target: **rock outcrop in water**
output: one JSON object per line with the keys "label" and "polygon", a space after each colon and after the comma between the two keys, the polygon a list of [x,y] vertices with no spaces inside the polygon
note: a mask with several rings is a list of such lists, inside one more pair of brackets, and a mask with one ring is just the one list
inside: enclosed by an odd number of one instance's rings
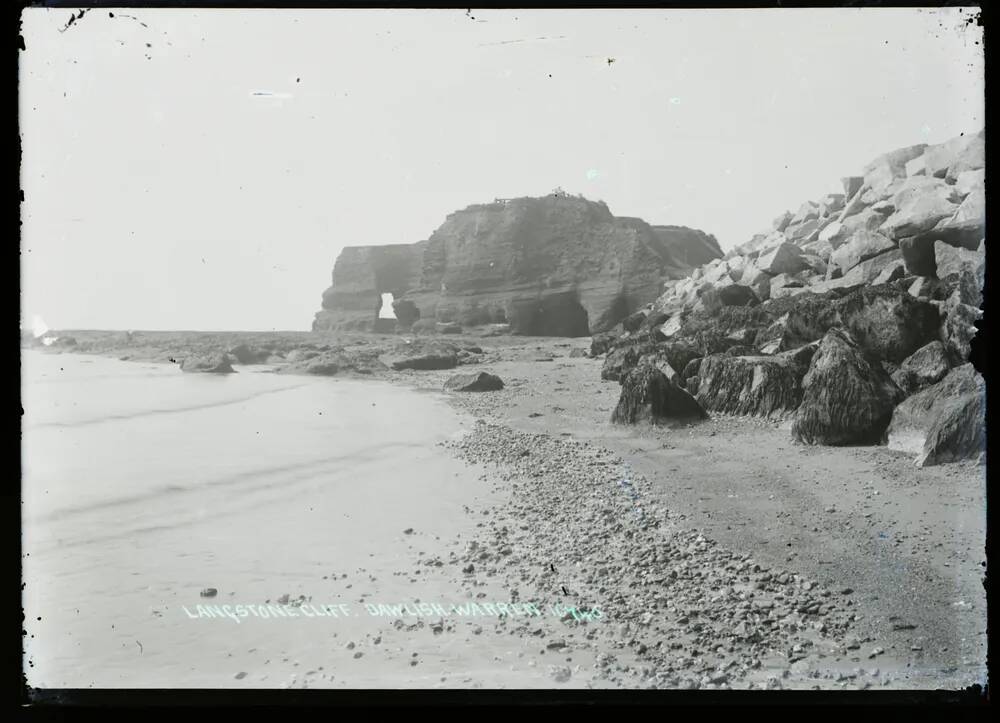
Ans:
{"label": "rock outcrop in water", "polygon": [[708,412],[769,417],[794,416],[793,435],[802,442],[828,444],[883,443],[889,420],[894,419],[896,446],[912,443],[917,426],[922,463],[972,457],[983,447],[982,398],[956,382],[944,384],[968,358],[979,317],[985,273],[984,131],[934,146],[920,145],[898,149],[877,158],[858,175],[841,179],[844,194],[829,194],[780,215],[769,229],[719,258],[711,259],[682,279],[667,281],[664,294],[612,331],[592,338],[591,356],[607,355],[601,377],[621,381],[646,358],[663,358]]}
{"label": "rock outcrop in water", "polygon": [[684,277],[694,266],[723,255],[714,236],[681,226],[652,226],[637,218],[615,217],[605,204],[559,193],[540,198],[517,198],[475,205],[449,215],[429,239],[413,244],[345,248],[335,263],[331,287],[323,294],[323,307],[313,323],[313,330],[373,328],[384,294],[391,294],[399,328],[407,328],[426,319],[462,325],[509,324],[511,333],[552,336],[585,336],[608,329],[661,294],[664,281]]}

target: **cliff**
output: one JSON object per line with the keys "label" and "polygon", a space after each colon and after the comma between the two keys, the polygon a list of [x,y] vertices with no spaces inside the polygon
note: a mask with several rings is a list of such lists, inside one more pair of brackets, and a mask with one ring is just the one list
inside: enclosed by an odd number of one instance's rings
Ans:
{"label": "cliff", "polygon": [[605,204],[560,194],[540,198],[526,197],[475,205],[451,214],[429,239],[416,244],[345,248],[335,263],[331,287],[323,294],[323,307],[314,320],[313,330],[374,328],[382,293],[393,293],[398,318],[406,325],[416,317],[469,326],[490,323],[509,323],[514,334],[582,336],[609,328],[662,293],[664,280],[684,278],[695,266],[722,255],[715,238],[700,231],[676,226],[651,226],[639,218],[614,217]]}

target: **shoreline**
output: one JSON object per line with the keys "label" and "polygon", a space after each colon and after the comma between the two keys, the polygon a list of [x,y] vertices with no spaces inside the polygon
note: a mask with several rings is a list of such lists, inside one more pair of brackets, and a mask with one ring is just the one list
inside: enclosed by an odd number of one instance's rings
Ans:
{"label": "shoreline", "polygon": [[[850,470],[826,470],[844,489],[805,488],[764,465],[742,479],[761,499],[736,486],[731,464],[728,486],[708,479],[727,466],[725,457],[795,448],[777,423],[717,416],[704,424],[676,429],[615,428],[605,422],[617,397],[617,384],[600,381],[595,361],[567,357],[559,350],[583,345],[583,340],[522,339],[518,349],[500,347],[491,362],[442,371],[394,372],[372,378],[439,396],[474,425],[461,441],[444,444],[458,459],[487,466],[489,485],[511,492],[506,500],[480,510],[493,537],[481,532],[462,552],[451,551],[466,566],[481,560],[492,579],[529,598],[567,597],[544,572],[545,561],[557,570],[583,566],[586,538],[626,533],[606,526],[603,509],[614,509],[611,519],[629,521],[630,499],[608,497],[623,490],[608,479],[595,483],[595,470],[629,468],[632,490],[641,490],[656,524],[615,540],[615,573],[589,573],[592,580],[615,579],[617,593],[646,585],[628,576],[650,554],[654,571],[688,558],[702,560],[711,586],[697,576],[674,588],[650,588],[637,606],[614,609],[621,621],[614,625],[572,620],[554,627],[497,619],[495,631],[539,643],[527,661],[551,667],[532,686],[732,688],[884,688],[962,687],[986,680],[977,677],[976,650],[985,658],[985,630],[979,643],[973,611],[986,601],[970,600],[963,620],[950,620],[954,613],[898,588],[928,576],[928,569],[899,567],[911,542],[904,533],[893,537],[891,552],[845,547],[843,538],[854,534],[831,529],[830,518],[850,518],[854,510],[844,510],[865,488],[849,483],[852,474],[881,474],[883,485],[895,479],[894,495],[864,494],[865,519],[899,530],[888,510],[895,494],[914,494],[915,509],[941,517],[917,491],[906,490],[906,473],[939,482],[955,477],[974,479],[976,470],[966,464],[907,470],[908,460],[880,448],[799,448],[804,463],[816,469],[834,457]],[[953,580],[940,572],[952,564],[942,557],[965,544],[952,539],[934,560],[933,598],[940,598],[950,582],[962,598],[976,594],[968,566],[951,568]],[[451,374],[483,369],[499,374],[509,386],[499,393],[444,393],[442,382]],[[572,479],[556,469],[537,475],[524,464],[535,457],[535,448],[567,457]],[[543,535],[543,544],[532,543],[521,527],[527,519],[534,535],[546,530],[550,518],[574,533],[569,543]],[[967,539],[976,540],[976,490],[962,489],[968,497],[959,516]],[[796,541],[794,554],[784,554],[774,542],[804,531],[804,517],[815,523],[812,535],[823,544]],[[692,614],[700,609],[718,628],[706,639],[733,651],[705,651],[693,644],[705,622]],[[675,599],[678,590],[690,606],[681,614],[656,607],[660,599]],[[781,597],[769,607],[754,607],[763,598],[778,595],[792,601],[786,616],[756,614],[765,610],[784,612]],[[497,556],[498,531],[505,529],[511,552]],[[764,625],[777,642],[765,649],[756,639]],[[662,649],[681,640],[701,656],[685,658],[681,648]],[[698,472],[682,485],[671,468]],[[722,591],[726,593],[706,611],[700,601]],[[817,521],[816,499],[833,497]],[[939,539],[955,520],[937,519]],[[465,589],[476,589],[478,574],[463,577]],[[581,454],[599,455],[593,463],[572,461]],[[545,348],[555,364],[533,360]],[[523,460],[509,455],[520,444],[528,453]],[[552,653],[574,651],[564,666]],[[729,557],[733,548],[750,553],[753,558]],[[594,494],[604,495],[601,509],[588,502]],[[892,614],[909,598],[912,608]],[[759,529],[763,522],[776,523],[776,530]],[[656,550],[671,550],[659,560]],[[699,592],[688,600],[683,590]]]}

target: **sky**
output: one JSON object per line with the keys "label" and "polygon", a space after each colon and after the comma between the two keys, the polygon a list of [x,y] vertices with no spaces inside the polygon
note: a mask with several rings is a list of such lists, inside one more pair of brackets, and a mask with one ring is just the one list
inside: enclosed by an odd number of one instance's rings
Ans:
{"label": "sky", "polygon": [[557,188],[607,203],[613,214],[699,228],[716,236],[724,250],[746,241],[783,211],[840,189],[839,177],[856,174],[880,153],[917,143],[935,143],[984,128],[983,30],[969,21],[973,8],[898,8],[650,10],[273,10],[93,9],[67,27],[70,9],[28,8],[22,14],[19,103],[22,152],[21,316],[26,327],[35,316],[57,329],[307,330],[319,306],[337,255],[344,246],[415,242],[426,238],[455,210],[498,197],[541,196]]}

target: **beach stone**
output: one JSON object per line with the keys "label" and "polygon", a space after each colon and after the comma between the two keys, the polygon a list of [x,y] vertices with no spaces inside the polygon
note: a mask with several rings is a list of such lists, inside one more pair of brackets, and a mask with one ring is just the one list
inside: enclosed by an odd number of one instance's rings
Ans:
{"label": "beach stone", "polygon": [[669,420],[686,419],[707,419],[707,413],[688,392],[669,379],[661,370],[650,364],[643,364],[630,371],[622,380],[622,389],[618,403],[611,417],[611,422],[619,424],[634,424],[641,421],[656,423]]}
{"label": "beach stone", "polygon": [[391,364],[392,369],[397,370],[409,369],[420,370],[436,370],[453,368],[458,365],[457,349],[452,346],[443,345],[436,347],[432,347],[424,351],[415,353],[404,358],[395,360]]}
{"label": "beach stone", "polygon": [[907,393],[911,394],[925,387],[938,382],[949,372],[951,366],[948,352],[945,346],[941,341],[935,340],[917,350],[901,364],[899,369],[891,375],[896,384]]}
{"label": "beach stone", "polygon": [[447,391],[474,392],[496,391],[504,388],[504,384],[500,377],[487,372],[482,371],[477,373],[454,375],[445,382],[444,387]]}
{"label": "beach stone", "polygon": [[180,367],[183,372],[196,373],[212,373],[221,374],[234,372],[229,360],[225,354],[219,353],[210,354],[192,355],[184,358],[181,363]]}
{"label": "beach stone", "polygon": [[917,466],[928,466],[945,462],[980,458],[985,451],[985,382],[972,365],[967,363],[954,369],[942,380],[905,400],[895,410],[888,431],[888,445],[890,449],[914,454]]}
{"label": "beach stone", "polygon": [[870,354],[843,328],[837,327],[827,332],[812,358],[809,369],[802,382],[802,401],[795,413],[792,429],[793,439],[808,444],[838,445],[855,444],[877,444],[881,442],[891,419],[893,408],[903,397],[903,393],[894,383],[875,356]]}
{"label": "beach stone", "polygon": [[802,258],[802,253],[799,247],[791,243],[783,243],[774,249],[758,257],[755,265],[762,270],[772,275],[783,274],[793,274],[809,267]]}
{"label": "beach stone", "polygon": [[[837,315],[851,333],[853,341],[875,354],[877,358],[898,364],[924,345],[937,338],[940,321],[939,309],[928,302],[916,299],[905,292],[890,286],[885,285],[874,287],[863,287],[839,300],[836,305]],[[831,339],[831,350],[844,348],[839,339]]]}

